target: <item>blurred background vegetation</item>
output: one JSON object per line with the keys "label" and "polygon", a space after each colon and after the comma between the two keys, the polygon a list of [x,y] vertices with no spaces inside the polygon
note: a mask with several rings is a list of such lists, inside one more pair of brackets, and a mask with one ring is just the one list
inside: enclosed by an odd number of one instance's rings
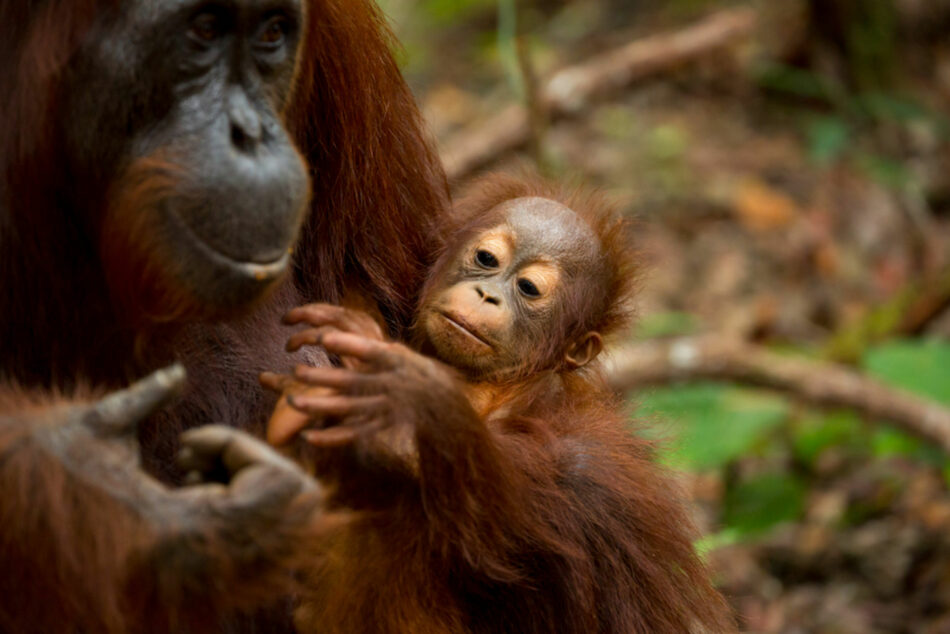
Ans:
{"label": "blurred background vegetation", "polygon": [[[609,191],[637,221],[637,240],[646,264],[637,326],[629,345],[698,335],[740,341],[784,358],[815,362],[815,381],[830,362],[879,381],[881,395],[911,393],[950,409],[950,13],[950,0],[380,0],[402,44],[401,61],[458,189],[477,171],[530,164],[554,178],[582,178]],[[792,388],[779,393],[725,380],[629,385],[637,416],[665,439],[663,459],[681,471],[706,537],[699,543],[741,619],[744,632],[950,633],[950,460],[926,429],[871,417],[861,406],[816,409]],[[715,44],[686,55],[682,39],[701,25],[722,26]],[[564,85],[594,86],[578,101],[565,98]],[[551,81],[568,68],[575,84]],[[610,74],[611,63],[642,65]]]}

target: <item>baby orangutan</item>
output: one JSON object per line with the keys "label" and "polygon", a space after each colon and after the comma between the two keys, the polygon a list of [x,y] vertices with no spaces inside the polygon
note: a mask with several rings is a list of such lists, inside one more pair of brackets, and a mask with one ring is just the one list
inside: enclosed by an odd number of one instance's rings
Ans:
{"label": "baby orangutan", "polygon": [[626,323],[633,268],[624,223],[598,196],[565,193],[553,186],[496,176],[475,186],[476,194],[460,202],[443,252],[423,292],[411,345],[385,341],[375,321],[364,313],[322,304],[292,310],[287,320],[309,326],[291,338],[289,348],[318,343],[342,360],[342,367],[298,367],[293,378],[269,375],[261,379],[273,389],[289,391],[289,407],[278,408],[270,425],[269,438],[283,443],[300,430],[311,445],[315,472],[332,490],[330,507],[352,512],[351,519],[320,543],[296,617],[301,632],[461,633],[468,632],[677,634],[736,630],[692,545],[695,534],[680,494],[652,459],[651,444],[636,435],[595,367],[604,338]]}

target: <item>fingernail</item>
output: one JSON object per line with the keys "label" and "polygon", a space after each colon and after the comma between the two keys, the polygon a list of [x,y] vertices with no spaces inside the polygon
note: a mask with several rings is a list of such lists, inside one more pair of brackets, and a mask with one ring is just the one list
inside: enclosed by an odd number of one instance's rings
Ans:
{"label": "fingernail", "polygon": [[306,414],[307,412],[302,409],[305,405],[305,403],[301,403],[298,398],[291,394],[287,394],[287,402],[290,407],[302,413]]}

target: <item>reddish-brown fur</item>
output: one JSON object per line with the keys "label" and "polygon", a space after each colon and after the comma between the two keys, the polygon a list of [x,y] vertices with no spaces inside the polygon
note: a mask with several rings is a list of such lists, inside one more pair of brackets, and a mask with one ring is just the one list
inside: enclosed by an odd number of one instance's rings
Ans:
{"label": "reddish-brown fur", "polygon": [[[225,615],[252,613],[261,606],[278,606],[234,621],[227,631],[286,631],[288,606],[278,604],[279,592],[290,592],[297,586],[289,574],[299,562],[300,551],[284,540],[309,540],[339,519],[328,515],[319,525],[308,526],[300,517],[313,511],[304,498],[272,519],[274,528],[269,534],[247,535],[241,525],[224,527],[228,541],[252,545],[246,557],[253,558],[257,552],[267,552],[270,559],[237,561],[232,548],[215,546],[223,534],[201,529],[197,521],[192,530],[163,534],[164,525],[131,510],[136,502],[114,485],[131,474],[115,465],[116,456],[103,453],[96,469],[81,466],[88,453],[103,449],[62,426],[63,412],[80,413],[102,395],[81,386],[66,397],[56,392],[26,392],[8,388],[0,392],[0,471],[5,487],[0,512],[0,552],[3,563],[0,586],[0,632],[39,633],[79,630],[108,633],[151,632],[222,632]],[[52,446],[73,435],[72,451],[67,460],[51,452]],[[235,577],[234,568],[257,569],[260,576],[248,581]],[[171,506],[161,514],[170,523],[181,522],[180,513]],[[36,425],[46,428],[46,434],[34,434]]]}
{"label": "reddish-brown fur", "polygon": [[[615,396],[607,388],[596,365],[572,372],[545,353],[517,379],[500,384],[448,382],[403,370],[415,367],[414,352],[397,346],[406,360],[368,371],[392,371],[390,429],[358,438],[353,446],[318,450],[311,456],[323,481],[336,488],[330,504],[355,511],[354,519],[319,542],[298,624],[304,632],[455,633],[467,632],[683,634],[690,631],[727,632],[736,630],[725,603],[711,585],[708,574],[692,546],[696,534],[683,498],[669,475],[655,463],[652,444],[634,432]],[[447,248],[435,267],[431,286],[436,287],[455,251],[501,219],[490,211],[505,201],[526,196],[551,197],[571,207],[596,230],[605,258],[601,279],[589,281],[587,294],[574,297],[566,312],[580,321],[564,327],[567,334],[595,329],[608,336],[626,323],[635,268],[623,223],[600,196],[532,181],[495,176],[477,183],[445,228]],[[406,431],[416,439],[414,451],[397,439]],[[564,347],[552,332],[551,350]],[[488,400],[466,398],[474,391]]]}
{"label": "reddish-brown fur", "polygon": [[[0,630],[120,632],[166,627],[176,602],[192,601],[209,622],[228,610],[272,602],[282,589],[270,577],[232,579],[225,561],[212,570],[218,577],[191,596],[180,595],[191,586],[187,561],[151,590],[136,582],[132,599],[126,586],[137,566],[132,555],[154,537],[132,507],[113,500],[94,483],[80,479],[30,439],[32,426],[42,424],[58,398],[41,397],[36,416],[11,383],[70,395],[79,384],[90,384],[99,392],[118,387],[176,358],[185,362],[191,379],[181,402],[150,420],[142,434],[144,460],[155,474],[174,478],[172,459],[181,429],[208,422],[224,422],[248,429],[261,425],[274,402],[255,382],[259,371],[288,365],[279,317],[287,308],[308,301],[339,301],[346,290],[374,299],[396,334],[407,326],[433,252],[430,227],[447,203],[447,187],[435,154],[426,141],[415,105],[390,53],[392,41],[381,16],[370,0],[310,0],[297,82],[285,118],[300,151],[312,168],[312,212],[296,253],[296,273],[249,314],[209,323],[193,321],[205,308],[178,288],[153,288],[162,319],[145,327],[123,314],[121,288],[142,278],[108,285],[109,275],[122,275],[123,259],[147,252],[136,247],[148,234],[133,222],[134,213],[168,183],[112,175],[112,185],[78,201],[69,199],[74,184],[63,164],[56,128],[63,72],[95,19],[117,4],[117,0],[0,0],[0,315],[0,378],[7,386],[0,421]],[[100,230],[106,242],[99,254],[75,237]],[[110,211],[109,226],[95,228],[81,208]],[[162,178],[175,179],[173,157],[150,157],[171,164]],[[277,632],[278,624],[260,631]]]}
{"label": "reddish-brown fur", "polygon": [[[130,552],[149,539],[147,526],[92,486],[78,484],[58,461],[35,448],[25,428],[5,425],[0,413],[0,466],[4,487],[3,500],[0,504],[0,553],[4,554],[0,586],[0,632],[26,632],[58,631],[67,623],[83,623],[93,631],[120,632],[125,622],[122,615],[122,595],[101,589],[121,587],[124,561],[116,558],[116,553]],[[76,403],[75,398],[68,402],[47,396],[40,397],[8,391],[0,394],[0,412],[36,413],[40,417],[48,408]],[[82,552],[62,548],[62,544],[82,544]]]}

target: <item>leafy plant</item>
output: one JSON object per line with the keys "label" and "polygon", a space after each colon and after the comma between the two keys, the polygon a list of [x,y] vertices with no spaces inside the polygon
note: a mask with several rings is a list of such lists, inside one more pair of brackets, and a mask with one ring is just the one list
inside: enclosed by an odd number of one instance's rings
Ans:
{"label": "leafy plant", "polygon": [[851,446],[861,449],[867,434],[865,423],[850,410],[837,410],[830,412],[812,412],[796,421],[792,428],[792,447],[795,455],[803,464],[812,465],[826,449],[837,446]]}
{"label": "leafy plant", "polygon": [[900,340],[888,342],[870,349],[865,355],[864,366],[869,373],[888,383],[918,394],[950,405],[950,343],[934,339]]}
{"label": "leafy plant", "polygon": [[748,452],[761,443],[771,431],[786,419],[788,408],[787,403],[779,397],[719,384],[704,383],[678,387],[658,389],[641,396],[639,412],[641,416],[664,422],[674,438],[666,458],[668,462],[678,467],[700,470],[720,467]]}
{"label": "leafy plant", "polygon": [[692,334],[698,331],[700,326],[699,320],[695,315],[685,312],[670,311],[672,312],[663,312],[646,315],[639,321],[636,331],[637,337],[644,340],[653,338]]}
{"label": "leafy plant", "polygon": [[837,161],[847,150],[854,130],[840,117],[821,117],[816,119],[808,125],[807,131],[809,154],[812,160],[819,165],[829,165]]}
{"label": "leafy plant", "polygon": [[[879,141],[895,135],[879,135],[880,130],[924,124],[945,137],[948,127],[946,118],[909,96],[896,91],[882,90],[879,82],[859,82],[863,89],[853,90],[837,80],[809,69],[774,63],[762,65],[757,75],[757,81],[760,87],[783,98],[783,103],[799,103],[792,110],[801,117],[810,157],[818,165],[827,166],[843,160],[850,162],[880,184],[895,190],[907,190],[915,185],[910,171],[906,169],[899,151]],[[816,114],[816,109],[824,112]]]}
{"label": "leafy plant", "polygon": [[739,534],[746,535],[760,533],[780,523],[797,519],[801,516],[804,507],[806,492],[806,486],[801,480],[792,475],[783,473],[767,473],[739,483],[727,491],[724,507],[724,523]]}

